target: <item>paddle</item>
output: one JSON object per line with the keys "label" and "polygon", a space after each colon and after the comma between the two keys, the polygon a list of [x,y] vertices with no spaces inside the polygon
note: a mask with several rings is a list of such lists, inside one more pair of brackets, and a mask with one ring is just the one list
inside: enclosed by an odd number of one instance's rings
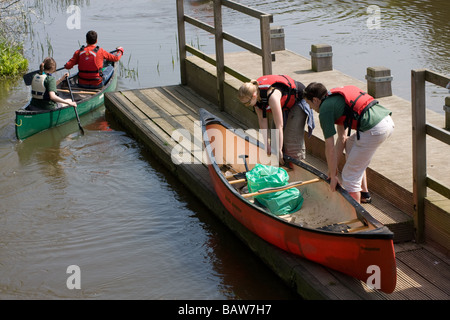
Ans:
{"label": "paddle", "polygon": [[272,188],[265,188],[253,193],[243,194],[241,195],[245,198],[256,196],[264,194],[277,192],[286,190],[295,187],[301,186],[312,183],[318,182],[322,179],[318,178],[315,178],[315,179],[304,181],[293,182],[288,184],[284,186]]}
{"label": "paddle", "polygon": [[[34,75],[40,72],[40,70],[36,70],[36,71],[31,72],[24,75],[23,78],[26,85],[31,85]],[[54,71],[60,71],[64,69],[64,67],[63,67],[56,70]]]}
{"label": "paddle", "polygon": [[[84,129],[82,128],[80,120],[77,109],[75,106],[74,109],[76,116],[78,124],[79,127],[82,134],[83,136],[84,134]],[[66,80],[68,84],[68,86],[70,93],[72,101],[74,101],[75,102],[72,91],[70,83],[70,78],[69,80],[70,74],[70,72],[69,75]]]}

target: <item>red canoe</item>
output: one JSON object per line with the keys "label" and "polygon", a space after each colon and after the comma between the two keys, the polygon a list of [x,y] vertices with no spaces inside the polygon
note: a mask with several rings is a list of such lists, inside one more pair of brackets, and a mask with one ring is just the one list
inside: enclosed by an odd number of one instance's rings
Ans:
{"label": "red canoe", "polygon": [[[336,193],[330,191],[326,175],[306,163],[288,158],[293,165],[293,169],[287,169],[289,180],[288,187],[292,185],[299,190],[303,198],[303,203],[298,211],[282,215],[275,215],[255,200],[255,193],[248,193],[245,171],[253,169],[257,163],[270,164],[262,143],[240,130],[234,129],[220,119],[201,108],[200,113],[202,124],[203,140],[208,158],[208,168],[216,192],[220,200],[230,214],[248,229],[266,241],[286,251],[313,261],[356,278],[368,284],[370,288],[378,289],[386,293],[392,293],[396,286],[396,264],[392,232],[373,217],[344,190],[339,187]],[[264,190],[268,193],[287,189],[284,187],[280,190]],[[247,158],[244,163],[243,154]]]}

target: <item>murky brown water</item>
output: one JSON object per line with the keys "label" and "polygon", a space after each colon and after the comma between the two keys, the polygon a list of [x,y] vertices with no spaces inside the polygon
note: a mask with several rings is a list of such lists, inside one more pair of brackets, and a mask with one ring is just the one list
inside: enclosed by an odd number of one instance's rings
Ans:
{"label": "murky brown water", "polygon": [[[218,221],[171,175],[105,114],[104,108],[81,118],[86,136],[79,136],[76,121],[18,142],[14,135],[14,111],[29,100],[28,90],[20,80],[14,82],[1,81],[0,91],[0,299],[46,299],[77,298],[100,299],[289,299],[297,297],[224,226]],[[307,57],[312,43],[327,43],[333,46],[335,68],[363,80],[367,66],[384,65],[392,69],[394,94],[410,100],[410,69],[427,68],[449,75],[448,53],[450,49],[449,12],[447,1],[288,1],[236,1],[274,15],[275,24],[285,28],[287,48]],[[126,49],[118,89],[152,87],[179,83],[175,6],[174,1],[157,0],[107,1],[85,1],[79,1],[81,10],[81,29],[66,29],[67,5],[63,2],[48,11],[44,22],[35,26],[34,43],[26,44],[31,69],[35,69],[44,55],[37,44],[50,41],[55,59],[61,67],[83,42],[86,30],[95,29],[99,34],[99,44],[106,49],[112,49],[119,45]],[[224,22],[226,31],[258,44],[258,22],[252,19],[244,20],[240,15],[224,11]],[[185,1],[187,12],[211,24],[211,1]],[[214,46],[209,35],[193,29],[187,40],[212,54]],[[81,270],[81,290],[69,290],[65,282],[69,276],[66,272],[69,265],[78,265]],[[440,113],[447,90],[429,87],[430,108]],[[368,5],[377,5],[381,8],[380,29],[368,29]]]}

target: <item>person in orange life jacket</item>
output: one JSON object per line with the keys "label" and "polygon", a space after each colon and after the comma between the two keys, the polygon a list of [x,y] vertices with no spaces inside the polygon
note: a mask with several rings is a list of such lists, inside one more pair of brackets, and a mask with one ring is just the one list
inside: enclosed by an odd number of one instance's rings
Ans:
{"label": "person in orange life jacket", "polygon": [[[361,203],[361,192],[365,171],[379,146],[390,137],[394,130],[394,123],[391,117],[392,112],[381,105],[368,94],[353,86],[346,86],[329,90],[321,83],[312,82],[306,87],[304,93],[305,99],[314,110],[319,113],[319,118],[325,140],[325,150],[328,167],[328,175],[330,179],[330,188],[334,191],[339,182],[337,165],[339,156],[346,150],[346,162],[342,171],[342,185],[357,202]],[[358,122],[351,117],[348,123],[342,121],[350,107],[348,105],[349,101],[354,103],[353,110],[360,114]],[[347,137],[345,123],[352,129],[358,129],[351,136]],[[337,140],[335,145],[334,137],[337,132]]]}
{"label": "person in orange life jacket", "polygon": [[103,64],[104,60],[115,62],[119,61],[123,54],[124,50],[121,46],[117,48],[117,54],[112,54],[97,46],[97,32],[90,30],[86,35],[86,40],[87,46],[83,46],[75,52],[72,58],[66,63],[64,67],[69,70],[78,64],[79,73],[78,74],[78,86],[84,88],[101,88],[109,79],[111,77],[114,70],[113,66],[109,65],[103,68]]}
{"label": "person in orange life jacket", "polygon": [[257,115],[259,126],[263,134],[268,155],[271,155],[271,146],[268,139],[267,129],[269,125],[267,117],[269,111],[272,115],[276,130],[278,128],[279,140],[277,144],[280,164],[284,164],[283,155],[287,155],[295,159],[300,160],[304,159],[306,154],[304,143],[304,135],[305,123],[308,123],[309,136],[311,136],[314,126],[314,120],[311,109],[302,97],[303,93],[304,85],[285,75],[267,75],[243,84],[238,91],[238,97],[241,103],[248,107],[253,107]]}
{"label": "person in orange life jacket", "polygon": [[56,69],[56,63],[54,59],[48,56],[40,65],[40,72],[33,77],[31,86],[32,92],[32,98],[30,102],[29,110],[52,110],[69,105],[74,107],[78,104],[70,99],[62,99],[57,94],[57,85],[65,79],[68,75],[68,73],[64,74],[63,77],[57,80],[51,75]]}

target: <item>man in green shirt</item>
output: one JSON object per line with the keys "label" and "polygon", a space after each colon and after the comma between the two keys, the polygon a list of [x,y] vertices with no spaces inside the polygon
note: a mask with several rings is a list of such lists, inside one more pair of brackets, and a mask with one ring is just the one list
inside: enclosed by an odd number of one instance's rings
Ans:
{"label": "man in green shirt", "polygon": [[[350,107],[346,104],[346,99],[355,101],[359,97],[346,97],[342,94],[336,94],[330,95],[324,84],[314,82],[305,87],[305,99],[312,109],[319,113],[319,118],[325,141],[325,150],[328,167],[328,175],[330,179],[330,188],[334,191],[339,181],[337,176],[339,159],[345,147],[347,157],[346,162],[342,171],[342,185],[356,201],[361,202],[361,187],[366,170],[377,148],[393,133],[394,125],[390,111],[373,100],[371,105],[360,117],[359,129],[356,125],[356,119],[352,123],[352,129],[358,128],[351,136],[347,137],[346,130],[343,123],[343,119],[346,109]],[[336,144],[334,137],[337,134]]]}

